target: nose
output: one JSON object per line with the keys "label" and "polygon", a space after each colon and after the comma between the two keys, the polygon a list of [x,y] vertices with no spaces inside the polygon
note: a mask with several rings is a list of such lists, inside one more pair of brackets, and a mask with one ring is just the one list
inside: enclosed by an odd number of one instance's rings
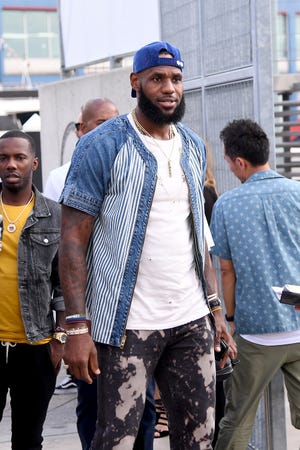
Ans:
{"label": "nose", "polygon": [[15,158],[11,157],[7,159],[6,164],[6,168],[9,169],[15,169],[17,165],[16,166],[16,162]]}
{"label": "nose", "polygon": [[166,78],[163,83],[163,92],[169,93],[173,93],[175,90],[175,89],[172,79]]}

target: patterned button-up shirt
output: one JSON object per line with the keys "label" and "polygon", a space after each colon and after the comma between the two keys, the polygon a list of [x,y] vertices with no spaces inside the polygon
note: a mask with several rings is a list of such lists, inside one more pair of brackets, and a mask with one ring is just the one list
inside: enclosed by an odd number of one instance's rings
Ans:
{"label": "patterned button-up shirt", "polygon": [[286,284],[295,284],[300,285],[300,183],[286,178],[271,170],[255,172],[245,183],[237,188],[227,192],[220,197],[214,207],[211,226],[215,246],[211,249],[211,253],[223,259],[232,261],[236,275],[235,298],[235,321],[236,331],[240,334],[257,334],[290,331],[300,329],[300,314],[291,306],[281,304],[271,286],[282,286]]}

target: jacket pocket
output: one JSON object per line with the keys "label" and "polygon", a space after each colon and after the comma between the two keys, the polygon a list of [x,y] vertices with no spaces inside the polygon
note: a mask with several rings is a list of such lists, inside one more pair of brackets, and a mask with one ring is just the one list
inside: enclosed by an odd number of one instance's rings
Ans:
{"label": "jacket pocket", "polygon": [[37,269],[47,272],[51,271],[51,266],[54,258],[57,252],[60,238],[60,232],[56,231],[45,231],[44,233],[39,231],[38,233],[31,233],[30,236],[31,245],[33,257],[33,265],[37,267]]}

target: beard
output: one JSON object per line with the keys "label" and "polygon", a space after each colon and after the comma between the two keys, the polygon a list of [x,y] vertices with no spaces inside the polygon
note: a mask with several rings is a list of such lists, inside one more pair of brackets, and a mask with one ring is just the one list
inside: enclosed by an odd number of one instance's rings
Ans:
{"label": "beard", "polygon": [[185,111],[185,100],[183,94],[180,102],[177,106],[173,113],[167,115],[160,110],[145,94],[142,88],[140,90],[140,95],[138,99],[138,105],[143,114],[150,120],[154,123],[158,125],[165,125],[173,123],[176,123],[180,121],[184,115]]}

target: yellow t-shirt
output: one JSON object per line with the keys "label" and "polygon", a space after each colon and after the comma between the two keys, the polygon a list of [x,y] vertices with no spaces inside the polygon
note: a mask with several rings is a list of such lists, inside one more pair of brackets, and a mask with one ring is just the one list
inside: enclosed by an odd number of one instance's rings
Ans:
{"label": "yellow t-shirt", "polygon": [[[18,257],[18,244],[21,233],[26,221],[34,206],[34,196],[24,210],[24,205],[18,206],[8,205],[4,204],[5,214],[0,203],[0,213],[3,218],[2,251],[0,253],[0,340],[19,343],[28,343],[25,333],[20,307],[20,302],[18,288],[18,269],[17,265]],[[13,222],[16,230],[10,233],[7,227]],[[49,341],[49,339],[43,340],[38,343],[44,343]],[[10,225],[10,230],[14,227]],[[15,222],[16,217],[19,219]],[[10,222],[7,219],[9,216]]]}

